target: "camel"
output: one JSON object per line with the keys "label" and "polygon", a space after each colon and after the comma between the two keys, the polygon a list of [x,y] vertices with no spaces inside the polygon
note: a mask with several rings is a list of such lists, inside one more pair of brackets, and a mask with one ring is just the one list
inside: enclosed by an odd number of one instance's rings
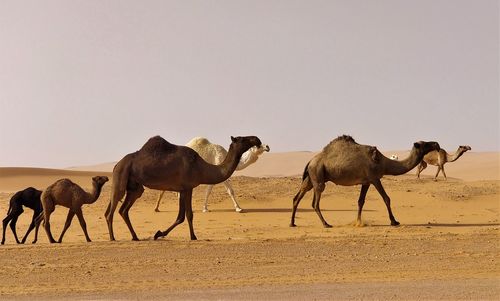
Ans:
{"label": "camel", "polygon": [[[17,192],[11,197],[8,212],[6,217],[3,221],[3,234],[1,244],[3,245],[5,242],[5,238],[6,228],[10,221],[10,227],[14,235],[15,239],[18,244],[24,244],[29,234],[35,227],[35,220],[41,213],[43,211],[40,197],[43,192],[32,187],[29,187],[25,189]],[[34,211],[32,219],[27,231],[21,241],[19,241],[16,231],[16,225],[18,218],[24,211],[23,206],[31,209]]]}
{"label": "camel", "polygon": [[471,150],[471,147],[467,145],[464,146],[459,146],[455,154],[451,155],[447,153],[443,148],[438,151],[433,151],[425,155],[423,159],[420,163],[417,169],[417,178],[420,178],[420,173],[426,168],[428,164],[433,165],[438,167],[437,172],[434,178],[434,181],[437,181],[437,176],[441,170],[446,181],[447,177],[444,169],[444,165],[448,162],[454,162],[459,158],[467,151]]}
{"label": "camel", "polygon": [[36,220],[37,231],[36,229],[34,244],[37,240],[37,233],[40,223],[44,220],[45,229],[50,243],[55,243],[55,241],[50,230],[50,216],[55,209],[55,205],[60,205],[69,209],[66,221],[63,229],[57,242],[61,244],[64,234],[69,227],[75,214],[77,215],[79,221],[87,241],[88,242],[92,242],[87,232],[86,223],[81,208],[83,204],[91,204],[97,201],[100,195],[103,185],[108,181],[108,177],[104,176],[96,176],[92,178],[93,188],[91,192],[86,192],[78,185],[67,179],[60,179],[45,189],[41,196],[41,200],[43,208],[43,213]]}
{"label": "camel", "polygon": [[[214,165],[218,165],[222,163],[227,155],[226,149],[220,145],[211,143],[208,139],[201,137],[195,137],[186,144],[186,146],[191,148],[194,150],[207,162]],[[235,170],[241,170],[256,162],[261,154],[270,151],[269,145],[263,144],[260,146],[256,146],[252,147],[243,154]],[[242,212],[243,209],[240,207],[235,198],[234,191],[230,182],[229,179],[223,182],[223,183],[233,203],[236,212]],[[208,212],[208,199],[214,185],[207,185],[204,204],[203,208],[203,212]],[[160,212],[159,208],[160,202],[165,191],[162,191],[158,197],[155,212]]]}
{"label": "camel", "polygon": [[201,184],[216,184],[227,180],[235,170],[243,153],[255,146],[261,146],[262,144],[259,138],[254,136],[240,137],[231,137],[232,142],[226,157],[220,165],[213,165],[208,163],[195,151],[188,147],[171,144],[160,136],[156,136],[149,139],[138,151],[128,154],[117,163],[114,168],[110,203],[105,214],[111,241],[115,241],[112,224],[113,224],[113,215],[119,201],[125,196],[123,203],[118,211],[127,225],[134,241],[139,240],[130,221],[129,210],[134,203],[142,194],[145,187],[152,189],[166,191],[164,190],[180,192],[178,217],[171,226],[164,231],[158,231],[154,236],[155,240],[166,235],[187,218],[189,226],[191,240],[196,240],[193,225],[192,198],[192,189]]}
{"label": "camel", "polygon": [[295,215],[298,206],[305,193],[314,188],[314,195],[312,205],[325,228],[332,227],[324,220],[319,207],[321,195],[325,188],[325,183],[330,181],[338,185],[349,186],[361,184],[361,190],[358,202],[358,209],[357,224],[362,226],[361,214],[368,188],[373,185],[382,197],[386,205],[392,227],[401,224],[395,219],[390,206],[390,199],[384,189],[380,180],[385,175],[401,175],[411,170],[421,161],[425,154],[440,149],[438,142],[415,142],[410,154],[406,159],[399,161],[389,159],[379,152],[375,146],[357,144],[352,137],[344,135],[333,140],[308,162],[305,168],[300,189],[293,199],[293,207],[290,226],[295,228]]}

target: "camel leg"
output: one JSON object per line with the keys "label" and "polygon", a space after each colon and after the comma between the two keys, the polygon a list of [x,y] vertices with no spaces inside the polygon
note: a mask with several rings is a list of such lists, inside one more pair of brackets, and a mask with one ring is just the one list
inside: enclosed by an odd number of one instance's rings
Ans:
{"label": "camel leg", "polygon": [[160,212],[159,208],[160,202],[165,192],[166,191],[161,191],[158,197],[156,206],[155,208],[155,212]]}
{"label": "camel leg", "polygon": [[35,221],[38,216],[41,212],[42,211],[34,211],[32,218],[32,220],[28,228],[26,233],[21,241],[22,244],[24,244],[29,234],[35,227],[36,222]]}
{"label": "camel leg", "polygon": [[36,243],[38,238],[38,233],[40,225],[44,218],[44,216],[43,212],[44,211],[40,212],[38,216],[36,217],[35,222],[35,236],[33,241],[32,244]]}
{"label": "camel leg", "polygon": [[193,220],[192,201],[192,190],[188,190],[187,192],[186,190],[183,200],[185,204],[185,213],[188,223],[190,232],[190,236],[191,240],[197,240],[197,238],[195,235],[193,225]]}
{"label": "camel leg", "polygon": [[108,229],[111,241],[115,240],[113,229],[113,216],[119,201],[122,199],[125,194],[126,190],[125,187],[121,187],[123,183],[116,183],[118,184],[113,183],[113,188],[111,196],[110,202],[105,213],[106,221],[107,221]]}
{"label": "camel leg", "polygon": [[129,211],[132,206],[139,197],[143,194],[144,190],[143,186],[139,184],[137,184],[137,186],[133,188],[135,189],[133,190],[128,190],[124,201],[122,205],[119,210],[119,212],[122,217],[127,225],[132,236],[132,240],[134,241],[138,241],[139,240],[134,230],[129,217]]}
{"label": "camel leg", "polygon": [[73,218],[75,214],[75,212],[71,209],[69,209],[66,221],[62,231],[59,238],[58,243],[61,243],[62,241],[62,239],[65,233],[71,224]]}
{"label": "camel leg", "polygon": [[444,164],[441,168],[443,175],[445,179],[446,181],[447,179],[447,178],[444,168]]}
{"label": "camel leg", "polygon": [[19,215],[15,215],[12,219],[10,223],[10,227],[14,235],[15,239],[18,245],[19,244],[21,243],[18,238],[18,236],[16,230],[16,225]]}
{"label": "camel leg", "polygon": [[420,178],[420,173],[427,167],[427,163],[425,161],[421,161],[418,167],[417,168],[417,178]]}
{"label": "camel leg", "polygon": [[162,232],[163,231],[158,230],[154,237],[154,240],[156,240],[160,237],[164,237],[178,225],[184,222],[185,217],[186,213],[184,198],[184,192],[181,192],[179,198],[179,210],[178,215],[176,220],[167,230]]}
{"label": "camel leg", "polygon": [[400,224],[395,218],[393,215],[390,204],[390,199],[382,185],[380,181],[381,180],[377,180],[372,183],[375,187],[379,193],[382,197],[386,205],[391,223],[392,226],[396,226]]}
{"label": "camel leg", "polygon": [[234,191],[231,184],[229,179],[223,182],[223,183],[227,191],[233,202],[234,207],[236,212],[242,212],[243,210],[239,205],[236,200],[235,198]]}
{"label": "camel leg", "polygon": [[312,184],[309,178],[310,177],[307,177],[302,181],[301,186],[298,192],[293,199],[293,205],[291,218],[290,227],[294,227],[296,226],[294,222],[297,208],[301,200],[307,192],[313,188]]}
{"label": "camel leg", "polygon": [[441,170],[441,168],[443,167],[439,166],[438,167],[436,174],[434,178],[434,181],[438,181],[437,180],[438,175]]}
{"label": "camel leg", "polygon": [[88,242],[91,242],[91,240],[88,234],[87,229],[86,222],[83,216],[83,214],[81,208],[78,208],[75,212],[75,213],[77,216],[82,229],[86,238],[87,243]]}
{"label": "camel leg", "polygon": [[362,225],[361,216],[362,210],[365,202],[365,198],[370,185],[371,184],[365,184],[367,185],[362,185],[359,198],[358,201],[358,210],[357,221],[357,225]]}
{"label": "camel leg", "polygon": [[19,205],[12,205],[11,209],[9,213],[3,221],[3,234],[1,243],[2,245],[6,242],[5,241],[6,228],[10,221],[10,227],[13,233],[17,243],[19,244],[20,242],[17,235],[16,230],[16,226],[17,220],[19,215],[23,213],[24,209],[23,211],[22,205],[18,206]]}
{"label": "camel leg", "polygon": [[209,195],[210,195],[214,185],[207,185],[207,189],[206,190],[204,206],[202,211],[205,212],[209,212],[208,207],[208,201]]}
{"label": "camel leg", "polygon": [[50,216],[52,212],[53,212],[55,208],[44,208],[43,214],[44,216],[44,227],[48,238],[50,243],[56,243],[56,242],[52,235],[50,228]]}
{"label": "camel leg", "polygon": [[319,205],[320,204],[321,194],[324,190],[325,188],[325,184],[323,183],[319,183],[317,187],[315,187],[314,194],[314,198],[313,205],[314,203],[314,208],[320,219],[322,223],[325,228],[331,228],[332,226],[326,222],[326,221],[322,215]]}

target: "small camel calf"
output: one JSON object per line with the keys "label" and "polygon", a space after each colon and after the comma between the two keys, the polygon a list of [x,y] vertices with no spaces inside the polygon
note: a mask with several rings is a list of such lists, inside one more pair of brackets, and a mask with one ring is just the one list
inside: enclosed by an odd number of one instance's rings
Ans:
{"label": "small camel calf", "polygon": [[74,216],[76,214],[85,235],[87,242],[91,242],[87,230],[86,225],[81,208],[83,204],[92,204],[97,200],[101,192],[102,186],[108,181],[108,177],[104,176],[96,176],[92,178],[93,189],[90,193],[85,191],[78,185],[67,179],[60,179],[50,186],[42,193],[41,198],[43,209],[43,213],[36,220],[35,243],[36,241],[38,228],[42,220],[46,221],[44,225],[49,240],[52,244],[56,242],[51,233],[50,228],[50,216],[55,209],[56,204],[69,208],[68,214],[65,224],[58,241],[60,244],[66,231],[69,227]]}
{"label": "small camel calf", "polygon": [[[22,243],[24,244],[29,234],[35,227],[35,219],[40,215],[42,211],[42,207],[40,197],[43,192],[32,187],[29,187],[14,194],[10,200],[9,208],[6,216],[3,220],[3,234],[1,244],[3,245],[5,242],[6,227],[10,222],[10,227],[14,235],[15,239],[18,244]],[[16,232],[16,225],[18,218],[24,211],[23,206],[30,208],[34,211],[31,223],[26,233],[20,242]]]}

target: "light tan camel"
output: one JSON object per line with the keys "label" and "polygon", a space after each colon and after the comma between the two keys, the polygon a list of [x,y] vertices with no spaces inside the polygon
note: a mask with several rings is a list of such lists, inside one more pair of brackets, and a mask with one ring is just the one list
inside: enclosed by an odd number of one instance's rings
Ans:
{"label": "light tan camel", "polygon": [[38,228],[42,220],[44,220],[44,225],[49,240],[52,244],[56,242],[53,237],[50,230],[50,216],[55,209],[56,204],[69,208],[68,214],[65,224],[58,241],[60,244],[66,231],[69,227],[74,216],[76,214],[85,235],[87,242],[91,242],[87,230],[86,225],[81,208],[83,204],[92,204],[99,198],[103,185],[108,181],[108,177],[104,176],[94,176],[92,180],[93,189],[90,193],[85,191],[78,185],[67,179],[60,179],[45,189],[41,196],[43,211],[36,220],[36,227],[34,243],[37,241]]}
{"label": "light tan camel", "polygon": [[[207,139],[202,137],[195,137],[189,141],[186,145],[194,150],[207,162],[214,165],[218,165],[222,163],[227,155],[226,149],[220,145],[212,143]],[[263,144],[260,146],[256,146],[252,147],[242,155],[238,164],[235,170],[241,170],[256,162],[261,154],[270,151],[269,145]],[[223,184],[233,203],[236,212],[242,212],[243,209],[241,208],[236,200],[232,186],[228,178]],[[208,212],[208,199],[214,185],[207,185],[204,204],[202,212]],[[159,208],[160,202],[165,191],[162,191],[158,197],[155,212],[160,212]]]}
{"label": "light tan camel", "polygon": [[312,204],[324,227],[332,227],[324,220],[319,207],[321,195],[325,188],[325,183],[329,181],[342,186],[362,185],[358,203],[358,210],[357,223],[361,224],[361,214],[367,192],[370,185],[374,185],[377,190],[382,197],[386,205],[392,226],[400,224],[394,217],[390,205],[390,199],[383,187],[380,180],[384,175],[401,175],[413,169],[428,152],[440,149],[438,142],[415,142],[409,157],[401,161],[391,160],[380,153],[375,146],[357,144],[352,137],[343,135],[333,140],[319,153],[311,159],[305,168],[300,189],[293,199],[293,207],[290,226],[295,227],[295,216],[298,205],[306,192],[314,188],[314,196]]}
{"label": "light tan camel", "polygon": [[159,231],[155,234],[154,239],[165,236],[178,225],[182,223],[187,216],[191,239],[196,240],[193,228],[192,195],[193,188],[201,184],[216,184],[224,181],[229,178],[236,168],[243,153],[252,147],[262,145],[261,141],[256,136],[240,137],[231,137],[232,142],[225,160],[219,165],[212,165],[206,162],[192,149],[188,147],[175,145],[168,142],[160,136],[156,136],[149,139],[140,150],[127,155],[116,164],[113,171],[113,180],[110,203],[105,214],[108,225],[110,240],[115,240],[112,226],[113,220],[113,215],[119,201],[125,196],[124,202],[118,210],[127,225],[132,236],[132,240],[138,240],[129,218],[129,210],[134,203],[142,194],[145,186],[151,189],[175,191],[180,193],[179,202],[179,211],[176,221],[165,231]]}
{"label": "light tan camel", "polygon": [[420,173],[426,168],[428,164],[433,165],[438,167],[436,174],[433,181],[437,181],[437,176],[441,170],[446,181],[447,177],[444,168],[444,164],[455,161],[463,155],[467,151],[471,150],[471,147],[466,145],[467,146],[459,146],[455,154],[451,155],[447,153],[443,148],[438,151],[433,151],[425,155],[423,159],[420,163],[417,169],[417,178],[420,178]]}

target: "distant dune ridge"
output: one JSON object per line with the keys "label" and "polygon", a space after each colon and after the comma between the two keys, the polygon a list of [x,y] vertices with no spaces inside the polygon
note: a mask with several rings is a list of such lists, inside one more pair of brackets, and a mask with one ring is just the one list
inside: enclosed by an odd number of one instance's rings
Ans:
{"label": "distant dune ridge", "polygon": [[[91,177],[97,175],[111,176],[115,161],[106,163],[88,166],[72,167],[65,169],[30,168],[8,167],[0,167],[0,191],[13,191],[32,186],[39,189],[43,189],[58,179],[68,177],[78,184],[84,186],[89,186]],[[235,172],[234,176],[265,177],[279,177],[300,176],[306,164],[317,152],[303,151],[299,152],[272,152],[263,154],[256,163],[243,170]],[[482,180],[500,180],[500,152],[466,152],[459,160],[445,165],[445,169],[449,177],[467,181]],[[400,160],[408,156],[409,151],[388,151],[383,154],[389,158],[392,154],[397,154]],[[422,177],[433,176],[436,172],[438,167],[430,166],[422,173]],[[409,174],[416,173],[413,169]],[[440,173],[439,178],[443,177]]]}

